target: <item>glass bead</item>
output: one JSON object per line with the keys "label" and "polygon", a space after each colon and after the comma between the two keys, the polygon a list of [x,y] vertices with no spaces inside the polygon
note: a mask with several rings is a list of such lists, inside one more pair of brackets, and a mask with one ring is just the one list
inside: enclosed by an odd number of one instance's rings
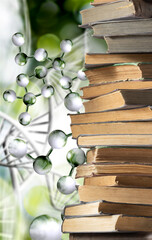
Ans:
{"label": "glass bead", "polygon": [[47,68],[43,66],[37,66],[34,70],[34,74],[36,78],[40,79],[46,77],[47,73]]}
{"label": "glass bead", "polygon": [[17,84],[21,87],[26,87],[29,83],[29,76],[26,74],[22,74],[24,73],[20,74],[19,74],[16,79]]}
{"label": "glass bead", "polygon": [[77,74],[77,76],[80,80],[84,81],[88,79],[87,78],[85,72],[81,70],[79,70]]}
{"label": "glass bead", "polygon": [[50,217],[46,215],[41,215],[37,217],[32,221],[32,222],[30,226],[30,231],[29,229],[30,236],[32,240],[61,240],[62,233],[61,228],[61,226],[56,219]]}
{"label": "glass bead", "polygon": [[53,68],[58,71],[62,71],[65,67],[65,63],[62,59],[61,61],[61,58],[55,58],[53,62]]}
{"label": "glass bead", "polygon": [[13,44],[19,47],[21,47],[24,43],[24,37],[22,33],[18,32],[16,33],[12,36],[12,40]]}
{"label": "glass bead", "polygon": [[65,107],[69,110],[71,111],[75,111],[77,112],[81,109],[82,105],[83,107],[82,100],[79,94],[75,92],[74,92],[67,94],[64,100]]}
{"label": "glass bead", "polygon": [[33,164],[33,167],[36,173],[41,174],[39,175],[44,175],[50,172],[51,168],[52,168],[52,164],[49,158],[50,157],[45,156],[41,155],[43,156],[38,156],[35,160]]}
{"label": "glass bead", "polygon": [[27,105],[33,105],[36,101],[36,97],[33,93],[29,92],[25,94],[23,98],[23,102]]}
{"label": "glass bead", "polygon": [[54,89],[52,85],[44,85],[42,89],[41,88],[41,93],[43,97],[48,98],[52,96],[53,94],[54,96]]}
{"label": "glass bead", "polygon": [[16,99],[16,93],[12,90],[6,90],[3,94],[3,96],[4,100],[11,103],[15,101]]}
{"label": "glass bead", "polygon": [[68,162],[69,162],[72,167],[76,167],[83,164],[86,160],[86,158],[85,154],[83,150],[78,148],[74,148],[72,149],[68,152],[66,157]]}
{"label": "glass bead", "polygon": [[57,183],[57,189],[63,194],[67,195],[73,193],[76,189],[76,184],[74,180],[71,176],[64,176],[60,178]]}
{"label": "glass bead", "polygon": [[62,40],[60,44],[60,47],[63,52],[66,53],[70,52],[72,48],[73,44],[71,40],[69,39],[64,39],[66,40]]}
{"label": "glass bead", "polygon": [[71,88],[72,84],[72,79],[66,76],[62,76],[59,81],[63,89],[67,89]]}
{"label": "glass bead", "polygon": [[29,113],[28,112],[24,112],[19,115],[19,120],[20,124],[25,126],[29,124],[30,124],[31,120],[31,117]]}
{"label": "glass bead", "polygon": [[27,56],[25,53],[18,53],[15,58],[16,65],[17,64],[21,66],[24,66],[27,62],[28,57]]}
{"label": "glass bead", "polygon": [[37,61],[42,62],[46,60],[48,56],[48,54],[46,50],[42,48],[40,48],[36,50],[34,54],[34,57]]}
{"label": "glass bead", "polygon": [[67,141],[67,136],[63,131],[59,130],[56,130],[52,131],[49,135],[48,141],[50,146],[54,149],[59,149],[65,146]]}
{"label": "glass bead", "polygon": [[21,158],[25,156],[27,152],[27,144],[24,140],[17,138],[15,139],[14,139],[9,143],[8,148],[9,153],[13,156],[17,158]]}

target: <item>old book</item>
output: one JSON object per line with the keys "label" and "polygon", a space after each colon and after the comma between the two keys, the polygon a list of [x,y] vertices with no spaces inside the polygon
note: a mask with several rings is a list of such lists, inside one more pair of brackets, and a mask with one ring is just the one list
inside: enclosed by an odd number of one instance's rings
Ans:
{"label": "old book", "polygon": [[97,176],[122,175],[134,175],[140,176],[138,175],[145,176],[152,176],[152,165],[150,164],[129,163],[112,163],[108,162],[110,163],[94,164],[95,165],[87,164],[81,165],[77,167],[76,178],[89,177]]}
{"label": "old book", "polygon": [[151,0],[132,0],[133,3],[135,8],[137,18],[138,17],[147,18],[151,18],[152,16],[152,4]]}
{"label": "old book", "polygon": [[97,176],[122,175],[135,175],[140,176],[138,175],[145,176],[152,176],[152,164],[134,163],[125,163],[127,162],[122,163],[116,162],[118,163],[112,163],[108,162],[110,163],[91,164],[86,164],[78,166],[76,170],[76,178],[89,177]]}
{"label": "old book", "polygon": [[152,234],[150,233],[133,233],[115,232],[113,233],[71,233],[70,236],[70,240],[102,240],[134,240],[146,240],[152,238]]}
{"label": "old book", "polygon": [[107,3],[109,3],[117,1],[118,0],[95,0],[89,4],[91,4],[91,5],[95,6]]}
{"label": "old book", "polygon": [[135,80],[133,81],[123,81],[110,83],[106,83],[91,85],[81,88],[82,92],[83,90],[83,94],[82,98],[85,99],[89,100],[99,96],[102,95],[103,95],[116,90],[119,89],[148,89],[152,88],[152,81],[140,80]]}
{"label": "old book", "polygon": [[99,38],[103,37],[104,36],[117,36],[136,35],[145,35],[152,34],[152,29],[151,31],[152,25],[152,20],[151,18],[143,19],[139,19],[133,18],[135,19],[121,20],[110,21],[104,22],[100,22],[96,24],[91,26],[93,28],[94,34],[93,36]]}
{"label": "old book", "polygon": [[117,64],[110,66],[105,66],[98,68],[88,69],[90,70],[85,71],[85,73],[88,79],[90,84],[110,83],[113,82],[130,80],[149,79],[151,79],[152,77],[152,64],[149,63],[145,64],[127,63],[129,64]]}
{"label": "old book", "polygon": [[152,134],[152,121],[148,122],[144,121],[145,122],[140,121],[140,122],[135,121],[135,122],[130,121],[128,122],[109,122],[103,123],[105,122],[97,123],[90,123],[84,124],[86,123],[80,124],[72,124],[71,126],[72,136],[75,140],[79,135],[87,135],[106,134]]}
{"label": "old book", "polygon": [[98,201],[103,200],[113,202],[123,203],[134,204],[148,204],[152,205],[152,189],[150,188],[140,188],[120,187],[107,187],[97,186],[86,185],[82,186],[79,186],[78,190],[80,201],[85,202]]}
{"label": "old book", "polygon": [[152,62],[152,54],[150,53],[132,53],[118,54],[102,53],[98,53],[94,54],[92,53],[90,54],[86,54],[85,57],[85,63],[87,68],[93,67],[100,66],[107,64],[122,63],[140,63],[144,62],[144,63],[148,62]]}
{"label": "old book", "polygon": [[106,215],[102,216],[103,215],[95,217],[90,217],[68,218],[63,221],[62,230],[64,232],[70,232],[68,233],[76,232],[80,232],[78,233],[85,232],[90,232],[88,233],[97,232],[105,232],[126,231],[132,231],[147,232],[151,232],[152,230],[152,218],[150,217],[138,217],[134,216],[118,215]]}
{"label": "old book", "polygon": [[125,109],[138,107],[152,105],[152,89],[138,90],[140,89],[123,89],[121,90],[117,90],[112,92],[95,98],[89,101],[85,102],[84,101],[85,112],[90,112],[94,111],[95,112],[107,110],[118,109]]}
{"label": "old book", "polygon": [[131,147],[129,146],[136,147],[152,147],[152,135],[150,134],[145,135],[143,134],[133,135],[135,134],[126,135],[128,134],[122,135],[124,134],[112,134],[106,135],[102,134],[100,135],[90,135],[84,136],[86,135],[80,135],[77,140],[77,143],[79,147],[86,148],[102,146],[119,146],[124,147],[122,146]]}
{"label": "old book", "polygon": [[134,53],[138,52],[142,53],[150,53],[152,50],[152,35],[145,35],[139,36],[141,35],[137,35],[135,36],[123,36],[109,37],[105,37],[106,42],[108,46],[108,52],[111,53]]}
{"label": "old book", "polygon": [[71,119],[71,124],[80,124],[84,123],[103,122],[107,122],[120,121],[124,121],[147,120],[152,120],[152,111],[150,107],[142,107],[144,108],[126,109],[122,110],[118,110],[106,111],[89,113],[73,114],[69,114],[69,115]]}
{"label": "old book", "polygon": [[93,202],[89,203],[81,204],[66,206],[64,212],[65,219],[66,218],[72,217],[96,216],[110,214],[121,214],[139,216],[152,217],[152,205],[128,204],[122,203],[121,204],[117,203],[110,202],[104,201],[96,201],[98,202]]}
{"label": "old book", "polygon": [[123,1],[119,0],[121,1],[117,1],[106,4],[100,5],[97,7],[91,7],[93,8],[83,10],[80,12],[82,17],[82,25],[87,25],[95,23],[99,21],[104,21],[111,20],[115,19],[132,17],[135,15],[135,11],[133,3],[128,0]]}
{"label": "old book", "polygon": [[127,187],[133,187],[148,188],[152,188],[152,177],[142,176],[131,176],[133,175],[127,176],[128,175],[124,176],[117,175],[113,176],[104,176],[88,177],[84,178],[84,185],[100,186],[104,186]]}
{"label": "old book", "polygon": [[91,163],[110,162],[118,162],[116,161],[123,162],[133,162],[148,163],[152,163],[152,148],[146,148],[140,147],[142,148],[128,147],[105,147],[101,148],[98,148],[92,149],[87,152],[87,163]]}

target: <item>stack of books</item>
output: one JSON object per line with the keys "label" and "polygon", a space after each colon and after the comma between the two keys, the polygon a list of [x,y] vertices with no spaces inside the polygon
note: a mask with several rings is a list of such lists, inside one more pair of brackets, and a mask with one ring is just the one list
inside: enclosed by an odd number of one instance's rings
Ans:
{"label": "stack of books", "polygon": [[81,204],[65,207],[65,217],[62,228],[64,232],[73,233],[70,237],[71,240],[85,239],[89,240],[94,239],[146,239],[147,235],[143,233],[138,234],[134,232],[152,232],[152,111],[150,106],[152,106],[152,52],[152,19],[149,18],[152,11],[152,4],[147,1],[140,0],[141,6],[145,7],[150,6],[147,11],[138,8],[138,1],[135,1],[135,5],[129,0],[118,1],[108,0],[94,0],[94,7],[82,11],[82,23],[83,27],[92,27],[94,31],[94,36],[105,39],[108,45],[108,53],[104,54],[86,54],[85,63],[87,68],[86,73],[90,85],[82,88],[83,94],[85,113],[79,114],[70,114],[72,135],[77,141],[79,147],[90,148],[87,154],[87,163],[77,167],[76,178],[84,178],[84,186],[79,186],[78,190]]}

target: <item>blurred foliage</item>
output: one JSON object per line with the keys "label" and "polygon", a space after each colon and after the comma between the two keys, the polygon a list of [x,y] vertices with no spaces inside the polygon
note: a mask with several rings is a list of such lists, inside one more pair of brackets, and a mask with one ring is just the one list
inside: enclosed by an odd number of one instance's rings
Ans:
{"label": "blurred foliage", "polygon": [[49,42],[49,44],[53,46],[54,44],[54,38],[50,39],[49,39],[47,34],[50,33],[55,35],[61,40],[67,38],[73,39],[74,38],[78,36],[82,33],[83,33],[84,29],[79,28],[78,25],[82,23],[81,22],[80,11],[85,5],[90,3],[90,0],[67,0],[63,1],[55,0],[27,0],[29,10],[32,33],[34,47],[36,47],[38,40],[38,46],[40,45],[42,46],[44,45],[39,43],[40,42],[42,41],[42,35],[43,37],[43,42]]}
{"label": "blurred foliage", "polygon": [[[69,38],[73,39],[81,35],[85,31],[77,26],[81,24],[80,10],[90,3],[90,0],[67,0],[63,1],[55,0],[27,0],[28,11],[24,12],[27,16],[22,19],[26,29],[24,34],[27,34],[29,29],[29,37],[30,39],[30,28],[31,26],[32,53],[35,48],[45,48],[48,52],[50,57],[54,57],[60,54],[60,40]],[[34,217],[43,214],[48,214],[60,220],[61,213],[54,208],[51,204],[48,189],[46,186],[40,186],[25,185],[22,188],[22,194],[26,188],[25,194],[22,199],[14,198],[14,195],[11,183],[11,178],[9,170],[4,168],[0,168],[0,184],[1,188],[0,195],[0,201],[4,194],[9,194],[10,198],[3,203],[9,207],[15,207],[11,212],[8,208],[8,215],[13,222],[12,228],[7,222],[6,224],[2,208],[0,215],[1,219],[3,219],[0,224],[0,234],[4,233],[4,228],[8,231],[7,233],[13,235],[12,239],[17,240],[21,239],[24,240],[30,240],[29,231],[29,226]],[[16,118],[20,113],[25,111],[25,105],[19,99],[12,104],[3,101],[2,94],[6,86],[6,81],[2,81],[0,92],[1,92],[0,101],[1,99],[1,110],[10,115],[11,117]],[[6,64],[11,63],[6,61],[5,64],[5,73],[10,73],[6,77],[7,81],[10,74],[10,81],[8,81],[7,88],[13,89],[17,94],[19,96],[23,96],[25,93],[23,88],[19,88],[15,83],[15,75],[19,74],[19,72],[25,72],[25,69],[20,68],[17,72],[13,71],[18,67],[16,65],[12,65],[12,70],[6,68]],[[81,37],[75,40],[75,45],[71,53],[65,57],[68,63],[73,63],[69,68],[75,64],[79,70],[81,62],[82,41]],[[30,112],[33,117],[42,110],[44,110],[44,101],[40,97],[37,101],[36,105],[30,108]],[[37,80],[33,78],[29,86],[30,91],[32,91],[36,94],[40,92],[41,81],[38,85],[33,83]],[[29,65],[26,69],[26,72],[30,75],[32,74],[31,70],[37,63],[36,61],[29,59]],[[12,59],[16,50],[9,41],[8,53]],[[16,210],[16,200],[21,201],[22,209]],[[23,2],[27,2],[18,0],[17,3],[21,5],[21,10],[24,10]],[[64,233],[62,239],[65,240],[69,239],[69,235]],[[30,49],[30,41],[28,40],[25,46]],[[8,16],[12,10],[8,8],[6,16]],[[13,232],[17,223],[17,226],[14,237]],[[28,12],[30,18],[25,24],[25,19],[28,19]],[[77,201],[77,195],[72,199]],[[60,202],[67,199],[61,198]],[[18,25],[15,29],[19,30]],[[9,32],[9,38],[12,33]],[[7,207],[2,205],[1,208]],[[82,179],[78,181],[82,183]],[[0,239],[7,239],[5,238],[1,238],[1,234]],[[20,21],[16,21],[17,24]],[[10,49],[14,49],[11,52]],[[26,53],[26,48],[24,49]],[[55,192],[56,185],[54,190]]]}
{"label": "blurred foliage", "polygon": [[28,191],[28,192],[24,198],[24,207],[28,213],[32,216],[35,216],[40,215],[45,213],[39,213],[40,209],[40,208],[47,207],[47,209],[50,205],[49,198],[49,193],[47,187],[43,186],[37,186],[32,188]]}
{"label": "blurred foliage", "polygon": [[[47,50],[49,57],[55,57],[61,52],[60,45],[60,40],[56,35],[52,34],[46,34],[42,36],[38,39],[37,46],[39,48],[43,48]],[[51,46],[50,44],[51,42]]]}
{"label": "blurred foliage", "polygon": [[85,6],[86,4],[92,2],[87,0],[80,1],[82,0],[66,0],[65,2],[64,0],[63,6],[64,4],[64,9],[71,12],[77,11],[78,13],[82,7],[83,9],[84,4]]}

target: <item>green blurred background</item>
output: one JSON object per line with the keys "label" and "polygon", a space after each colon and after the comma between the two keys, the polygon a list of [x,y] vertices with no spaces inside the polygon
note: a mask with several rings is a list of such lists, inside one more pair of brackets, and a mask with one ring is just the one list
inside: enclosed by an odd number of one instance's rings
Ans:
{"label": "green blurred background", "polygon": [[45,0],[47,1],[41,0],[28,0],[27,2],[28,6],[32,32],[32,43],[33,47],[40,47],[44,46],[49,49],[49,46],[52,45],[54,49],[54,52],[59,53],[60,49],[59,48],[59,44],[62,39],[74,39],[85,31],[77,26],[81,24],[80,10],[84,8],[89,6],[89,0],[67,0],[63,1],[55,0],[57,1]]}
{"label": "green blurred background", "polygon": [[[19,113],[23,112],[25,107],[20,100],[10,105],[4,101],[2,96],[4,91],[9,88],[15,90],[18,95],[23,95],[23,90],[16,85],[16,76],[22,72],[29,73],[36,64],[34,61],[30,61],[26,66],[20,67],[15,64],[14,58],[19,50],[12,44],[11,39],[12,35],[16,32],[22,32],[25,36],[25,44],[22,50],[29,55],[33,53],[36,48],[46,48],[50,57],[55,57],[60,54],[60,41],[63,39],[77,39],[77,45],[83,47],[83,43],[82,38],[84,30],[77,26],[81,23],[80,10],[89,6],[89,0],[68,0],[64,1],[38,0],[0,0],[0,29],[1,33],[0,38],[1,53],[0,66],[1,75],[0,86],[0,110],[5,113],[10,117],[17,119]],[[50,201],[49,193],[45,177],[40,176],[33,171],[31,177],[21,185],[18,181],[18,174],[17,169],[10,170],[9,168],[0,166],[0,225],[0,240],[27,240],[31,239],[29,235],[29,227],[32,220],[37,216],[43,214],[47,214],[57,219],[61,222],[61,212],[54,207]],[[54,171],[58,171],[61,175],[68,174],[70,168],[67,163],[65,157],[69,147],[63,152],[52,154]],[[69,59],[72,59],[78,63],[74,72],[81,68],[83,63],[83,56],[79,46],[75,48],[80,50],[78,53],[75,49]],[[39,102],[30,110],[34,117],[42,112],[47,101],[43,100]],[[12,182],[12,175],[16,178],[19,186],[17,192]],[[34,85],[34,79],[30,86],[35,92],[40,89]],[[3,159],[5,153],[0,146],[0,159]],[[20,169],[20,177],[26,174],[25,169]],[[56,180],[53,186],[53,191],[56,192]],[[63,130],[66,130],[66,124],[69,125],[68,122],[63,125]],[[63,235],[63,239],[68,239],[68,235]],[[60,118],[57,112],[54,119]],[[67,200],[62,195],[62,202],[66,201]],[[59,112],[63,111],[62,105],[58,111]],[[61,196],[58,194],[58,199],[61,200]],[[1,133],[0,140],[4,137]],[[0,124],[3,122],[0,117]],[[61,104],[60,100],[57,105]],[[59,205],[56,200],[55,204]],[[59,124],[59,120],[55,120]],[[70,131],[68,126],[67,131]],[[61,160],[61,155],[64,156]],[[58,175],[55,176],[58,180]],[[8,128],[6,123],[6,129]],[[76,196],[76,200],[79,198]]]}

